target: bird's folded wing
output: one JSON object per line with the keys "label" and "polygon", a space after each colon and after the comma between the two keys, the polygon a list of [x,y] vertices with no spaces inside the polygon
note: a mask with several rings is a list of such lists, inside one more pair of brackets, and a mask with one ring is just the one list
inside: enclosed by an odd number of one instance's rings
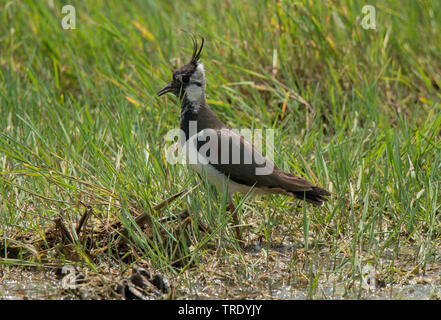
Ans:
{"label": "bird's folded wing", "polygon": [[247,141],[241,135],[230,129],[225,128],[223,129],[205,129],[198,133],[198,139],[192,139],[200,156],[206,159],[208,163],[231,180],[240,184],[262,188],[274,189],[279,188],[291,192],[311,190],[313,186],[307,181],[301,178],[293,176],[278,169],[271,161],[264,157],[258,149]]}

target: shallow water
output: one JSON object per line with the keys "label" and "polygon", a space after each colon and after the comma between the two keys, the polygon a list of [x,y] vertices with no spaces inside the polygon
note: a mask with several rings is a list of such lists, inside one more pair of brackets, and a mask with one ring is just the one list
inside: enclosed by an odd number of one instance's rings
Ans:
{"label": "shallow water", "polygon": [[17,300],[30,299],[34,300],[39,299],[61,299],[63,298],[61,294],[62,291],[61,282],[57,280],[52,272],[17,271],[17,269],[12,271],[0,271],[0,299],[11,300]]}
{"label": "shallow water", "polygon": [[[302,280],[296,280],[288,284],[284,282],[286,277],[272,273],[266,278],[265,285],[260,287],[235,288],[242,299],[270,299],[301,300],[310,298],[315,299],[351,299],[386,300],[409,299],[416,300],[441,299],[441,265],[437,262],[433,261],[426,264],[424,273],[420,271],[416,272],[403,272],[401,277],[394,284],[390,284],[384,279],[379,279],[375,269],[368,265],[362,269],[361,284],[359,278],[354,280],[347,278],[346,273],[342,272],[342,276],[331,274],[321,277],[313,295],[309,295],[310,285],[306,278]],[[0,299],[70,299],[75,297],[66,295],[63,285],[63,280],[58,277],[52,269],[46,270],[37,270],[20,267],[11,267],[0,270]],[[218,299],[224,296],[221,291],[227,286],[235,286],[234,282],[229,284],[218,278],[211,281],[211,290],[206,290],[195,281],[192,285],[198,293],[194,296],[193,294],[183,294],[186,299],[200,298]],[[285,260],[280,258],[272,263],[277,270],[286,270],[289,259],[289,254]],[[404,271],[407,264],[398,262],[394,265],[399,269]],[[262,248],[254,248],[251,254],[258,254]],[[386,259],[381,262],[388,264]],[[269,273],[263,270],[263,274]]]}
{"label": "shallow water", "polygon": [[[441,299],[441,285],[423,284],[409,284],[407,285],[393,285],[374,291],[370,291],[366,290],[362,291],[358,297],[349,293],[345,293],[344,289],[339,287],[335,288],[331,286],[322,288],[320,292],[314,296],[314,299],[333,299],[337,300],[346,299],[382,300],[418,300]],[[292,300],[301,300],[308,299],[308,292],[304,289],[297,289],[290,287],[281,287],[273,291],[273,297],[277,299]]]}
{"label": "shallow water", "polygon": [[[403,285],[389,285],[385,287],[374,290],[362,289],[359,297],[346,293],[342,284],[331,285],[321,284],[318,291],[314,297],[316,299],[347,299],[394,300],[399,299],[410,300],[441,299],[441,286],[439,283],[439,274],[437,279],[431,279],[434,281],[423,283],[411,283]],[[27,272],[20,275],[19,280],[1,280],[0,285],[0,299],[12,300],[31,299],[64,299],[62,286],[60,281],[43,274],[38,275]],[[276,299],[301,300],[308,298],[308,288],[304,288],[291,286],[273,286],[271,296]]]}
{"label": "shallow water", "polygon": [[[320,282],[312,299],[355,299],[378,300],[416,300],[441,299],[441,273],[440,268],[435,267],[427,272],[423,275],[415,275],[403,284],[379,284],[377,279],[371,274],[364,274],[362,279],[363,283],[359,284],[359,288],[350,290],[345,289],[348,283],[343,281],[336,281]],[[300,287],[281,285],[279,286],[275,285],[271,295],[275,298],[280,299],[293,299],[297,300],[308,299],[308,286]]]}

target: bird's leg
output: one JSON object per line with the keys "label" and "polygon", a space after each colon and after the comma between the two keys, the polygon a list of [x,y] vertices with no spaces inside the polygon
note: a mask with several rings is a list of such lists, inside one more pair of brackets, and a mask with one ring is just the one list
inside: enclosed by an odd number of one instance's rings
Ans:
{"label": "bird's leg", "polygon": [[237,214],[237,211],[233,203],[233,201],[231,195],[229,195],[228,198],[228,203],[233,220],[236,226],[235,227],[236,236],[238,240],[242,240],[240,231],[239,222]]}

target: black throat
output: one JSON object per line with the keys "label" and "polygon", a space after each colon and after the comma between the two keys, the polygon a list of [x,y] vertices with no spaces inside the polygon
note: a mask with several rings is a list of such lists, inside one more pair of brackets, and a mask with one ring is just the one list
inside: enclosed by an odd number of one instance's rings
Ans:
{"label": "black throat", "polygon": [[[190,130],[190,122],[192,122],[196,125],[198,118],[198,108],[188,100],[186,96],[182,99],[181,110],[181,120],[180,127],[181,129],[185,135],[185,137],[180,137],[184,140],[181,141],[185,141],[189,138]],[[198,132],[202,129],[196,128],[196,132],[195,133],[193,127],[192,130],[191,134],[199,133]]]}
{"label": "black throat", "polygon": [[191,102],[185,97],[184,97],[181,103],[181,123],[180,127],[182,132],[181,134],[185,134],[185,137],[181,136],[181,142],[183,143],[188,140],[189,136],[196,134],[205,129],[219,129],[226,128],[225,124],[224,124],[208,106],[204,99],[197,105]]}

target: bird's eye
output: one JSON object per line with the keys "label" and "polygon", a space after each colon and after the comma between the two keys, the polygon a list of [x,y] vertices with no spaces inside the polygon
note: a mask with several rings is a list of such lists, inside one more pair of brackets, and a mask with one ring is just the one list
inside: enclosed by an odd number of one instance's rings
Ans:
{"label": "bird's eye", "polygon": [[189,76],[183,76],[182,79],[183,84],[184,83],[188,83],[189,81]]}

